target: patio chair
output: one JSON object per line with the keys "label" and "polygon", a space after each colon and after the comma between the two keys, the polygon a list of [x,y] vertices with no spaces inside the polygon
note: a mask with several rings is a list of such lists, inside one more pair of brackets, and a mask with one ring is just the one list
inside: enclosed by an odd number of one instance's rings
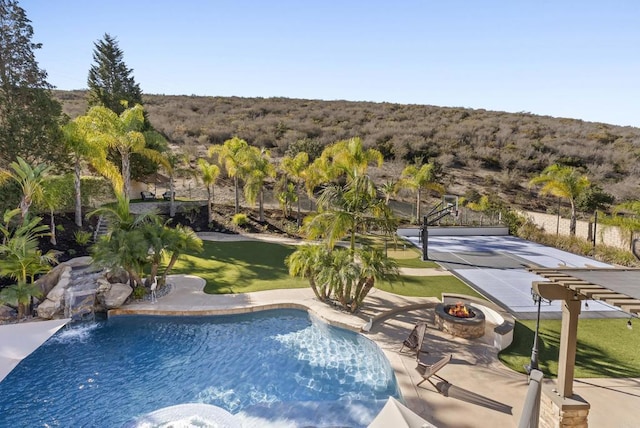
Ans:
{"label": "patio chair", "polygon": [[402,352],[405,347],[413,351],[417,354],[422,351],[422,349],[425,333],[426,333],[427,323],[423,322],[419,322],[413,329],[408,337],[403,342],[400,352]]}
{"label": "patio chair", "polygon": [[431,378],[435,377],[448,384],[449,382],[445,379],[438,375],[437,372],[447,365],[452,359],[452,355],[449,354],[430,364],[424,360],[420,358],[420,354],[417,360],[417,366],[416,368],[421,375],[422,379],[416,386],[420,386],[423,382],[428,381],[440,392],[438,386],[433,382]]}

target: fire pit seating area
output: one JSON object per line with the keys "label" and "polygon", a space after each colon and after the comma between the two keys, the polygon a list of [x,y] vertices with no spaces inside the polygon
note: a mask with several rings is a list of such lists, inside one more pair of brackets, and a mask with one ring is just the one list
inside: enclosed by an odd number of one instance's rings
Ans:
{"label": "fire pit seating area", "polygon": [[469,304],[460,301],[450,304],[440,303],[435,307],[435,323],[438,328],[449,333],[454,336],[461,337],[467,339],[474,339],[484,336],[485,332],[485,317],[483,312],[479,309]]}
{"label": "fire pit seating area", "polygon": [[496,349],[502,350],[509,346],[513,340],[514,319],[507,311],[491,302],[471,296],[449,293],[442,293],[442,302],[435,307],[435,321],[436,327],[455,336],[470,339],[474,339],[484,336],[486,324],[493,325],[493,344]]}

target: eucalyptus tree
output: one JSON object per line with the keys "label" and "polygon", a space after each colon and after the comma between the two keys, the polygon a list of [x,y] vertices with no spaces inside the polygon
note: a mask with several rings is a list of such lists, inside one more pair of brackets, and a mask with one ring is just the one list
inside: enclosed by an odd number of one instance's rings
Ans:
{"label": "eucalyptus tree", "polygon": [[246,164],[247,154],[249,150],[249,146],[246,141],[237,137],[234,137],[226,141],[221,145],[214,145],[209,148],[208,153],[210,157],[216,156],[220,165],[224,167],[227,178],[233,178],[235,194],[235,213],[239,214],[239,181],[244,175],[246,168]]}
{"label": "eucalyptus tree", "polygon": [[245,198],[249,204],[254,204],[258,199],[259,207],[259,220],[264,223],[264,187],[267,180],[276,176],[276,167],[272,164],[269,151],[265,149],[260,149],[254,146],[250,146],[243,161],[245,174],[244,175],[244,192]]}
{"label": "eucalyptus tree", "polygon": [[131,178],[130,159],[134,152],[164,166],[169,164],[160,152],[148,148],[142,130],[144,122],[144,111],[142,106],[138,104],[133,107],[125,109],[120,115],[105,107],[101,106],[92,107],[86,115],[86,119],[90,126],[89,132],[95,143],[101,146],[115,149],[121,157],[122,190],[128,199],[130,195],[130,182]]}
{"label": "eucalyptus tree", "polygon": [[200,158],[197,163],[198,169],[200,173],[198,177],[201,179],[207,191],[207,199],[208,215],[209,223],[213,221],[214,188],[214,187],[221,170],[217,165],[209,163],[206,159]]}
{"label": "eucalyptus tree", "polygon": [[61,105],[53,97],[51,91],[52,87],[47,81],[47,73],[39,67],[34,52],[41,48],[42,44],[33,42],[33,28],[24,9],[20,7],[17,0],[0,0],[0,81],[0,167],[7,168],[9,163],[20,157],[31,163],[37,163],[45,161],[62,167],[66,160],[66,153],[59,148],[59,131],[58,124],[62,115]]}
{"label": "eucalyptus tree", "polygon": [[432,190],[442,194],[444,193],[444,188],[441,184],[437,182],[437,178],[435,172],[435,167],[433,163],[428,163],[421,166],[413,165],[409,165],[404,168],[401,174],[401,178],[398,184],[401,188],[408,188],[416,191],[416,221],[421,222],[421,196],[422,190]]}
{"label": "eucalyptus tree", "polygon": [[544,195],[549,194],[569,201],[571,207],[570,234],[575,236],[577,219],[576,208],[576,202],[578,198],[590,188],[591,184],[587,176],[582,174],[579,170],[573,167],[554,164],[544,169],[540,175],[530,180],[529,185],[541,185],[540,194]]}
{"label": "eucalyptus tree", "polygon": [[301,201],[300,192],[307,176],[307,172],[309,165],[309,155],[305,152],[300,152],[293,157],[285,156],[280,163],[280,169],[282,170],[285,181],[291,180],[294,183],[297,202],[297,224],[299,228],[302,224],[301,211]]}

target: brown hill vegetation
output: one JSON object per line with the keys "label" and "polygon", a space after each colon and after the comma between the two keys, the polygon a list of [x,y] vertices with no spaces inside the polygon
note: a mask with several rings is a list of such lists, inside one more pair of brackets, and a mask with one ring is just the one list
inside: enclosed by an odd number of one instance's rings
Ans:
{"label": "brown hill vegetation", "polygon": [[[174,149],[201,155],[210,144],[219,144],[236,135],[254,145],[269,148],[274,157],[303,150],[313,156],[319,154],[325,145],[359,135],[366,147],[376,148],[384,154],[386,161],[382,171],[375,172],[383,179],[397,178],[403,166],[416,160],[437,161],[448,193],[463,195],[471,193],[496,194],[512,205],[543,210],[549,205],[527,186],[528,181],[550,164],[560,163],[583,168],[590,179],[616,198],[616,202],[638,199],[640,178],[640,129],[522,113],[510,113],[471,109],[385,103],[311,100],[296,99],[145,95],[145,108],[154,127],[166,136]],[[85,91],[55,91],[55,95],[63,104],[64,111],[71,117],[83,114],[87,108]]]}

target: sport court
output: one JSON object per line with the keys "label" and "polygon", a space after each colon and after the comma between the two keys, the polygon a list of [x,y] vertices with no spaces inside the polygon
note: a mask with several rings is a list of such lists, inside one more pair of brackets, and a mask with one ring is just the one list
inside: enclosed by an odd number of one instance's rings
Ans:
{"label": "sport court", "polygon": [[[434,236],[430,235],[428,239],[428,259],[436,262],[457,276],[481,294],[502,306],[518,319],[534,319],[537,314],[537,305],[532,298],[531,287],[533,281],[546,281],[545,279],[526,270],[527,264],[550,268],[567,267],[585,268],[594,267],[612,267],[611,265],[511,236]],[[629,316],[620,310],[600,301],[590,300],[583,304],[581,317],[590,318],[616,318]],[[561,318],[561,301],[556,301],[548,303],[543,301],[541,305],[541,319]],[[418,236],[404,236],[421,250],[422,245]]]}

